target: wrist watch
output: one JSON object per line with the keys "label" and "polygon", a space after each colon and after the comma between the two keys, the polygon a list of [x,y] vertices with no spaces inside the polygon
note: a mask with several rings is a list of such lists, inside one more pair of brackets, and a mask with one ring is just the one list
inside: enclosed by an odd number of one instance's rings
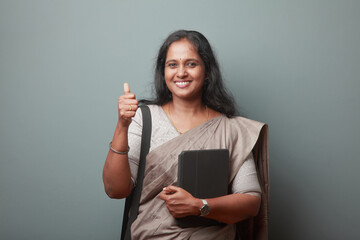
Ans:
{"label": "wrist watch", "polygon": [[205,199],[201,199],[204,205],[201,207],[200,212],[200,216],[205,216],[209,214],[210,212],[210,208],[206,200]]}

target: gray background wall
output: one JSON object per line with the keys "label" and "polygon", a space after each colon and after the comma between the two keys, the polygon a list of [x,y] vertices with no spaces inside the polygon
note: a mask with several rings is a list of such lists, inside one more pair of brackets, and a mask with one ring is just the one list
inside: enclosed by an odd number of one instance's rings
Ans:
{"label": "gray background wall", "polygon": [[182,28],[199,30],[207,36],[217,53],[227,84],[231,89],[244,115],[268,123],[270,127],[270,169],[271,191],[270,239],[359,239],[360,195],[359,191],[360,119],[360,27],[360,1],[321,0],[195,1],[172,1],[166,0],[144,1],[90,1],[0,0],[0,235],[0,239],[119,239],[123,201],[108,199],[103,190],[101,175],[103,165],[116,121],[116,101],[122,90],[122,83],[126,81],[139,97],[149,96],[155,55],[162,41],[170,32]]}

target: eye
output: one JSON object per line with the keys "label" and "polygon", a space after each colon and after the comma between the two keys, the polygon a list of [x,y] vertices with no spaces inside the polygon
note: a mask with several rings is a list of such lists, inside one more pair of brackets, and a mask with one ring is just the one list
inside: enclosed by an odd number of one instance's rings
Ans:
{"label": "eye", "polygon": [[178,65],[175,63],[168,63],[168,65],[167,66],[171,68],[174,68]]}
{"label": "eye", "polygon": [[197,65],[198,64],[194,62],[190,62],[186,64],[190,67],[196,67]]}

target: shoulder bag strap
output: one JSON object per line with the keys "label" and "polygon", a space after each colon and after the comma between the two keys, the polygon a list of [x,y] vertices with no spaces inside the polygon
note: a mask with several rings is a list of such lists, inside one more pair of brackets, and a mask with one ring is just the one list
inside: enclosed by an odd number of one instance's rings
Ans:
{"label": "shoulder bag strap", "polygon": [[133,190],[130,196],[126,198],[124,214],[123,215],[123,222],[121,236],[121,240],[131,240],[131,226],[137,217],[138,213],[139,203],[141,195],[143,183],[146,161],[146,157],[149,151],[150,146],[151,132],[152,127],[151,114],[148,106],[142,105],[140,108],[142,112],[143,122],[142,132],[141,147],[140,158],[139,162],[137,178],[136,182],[136,186]]}

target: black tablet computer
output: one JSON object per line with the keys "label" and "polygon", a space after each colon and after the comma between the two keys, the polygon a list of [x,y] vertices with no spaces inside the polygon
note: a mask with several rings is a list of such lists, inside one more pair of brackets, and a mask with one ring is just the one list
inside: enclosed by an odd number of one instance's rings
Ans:
{"label": "black tablet computer", "polygon": [[[229,151],[226,149],[210,149],[206,150],[195,150],[183,151],[178,158],[178,186],[186,190],[194,196],[194,197],[203,199],[223,196],[228,194],[229,168]],[[211,225],[220,224],[219,222],[198,216],[189,216],[187,217],[177,219],[179,226],[184,227],[204,226]]]}

